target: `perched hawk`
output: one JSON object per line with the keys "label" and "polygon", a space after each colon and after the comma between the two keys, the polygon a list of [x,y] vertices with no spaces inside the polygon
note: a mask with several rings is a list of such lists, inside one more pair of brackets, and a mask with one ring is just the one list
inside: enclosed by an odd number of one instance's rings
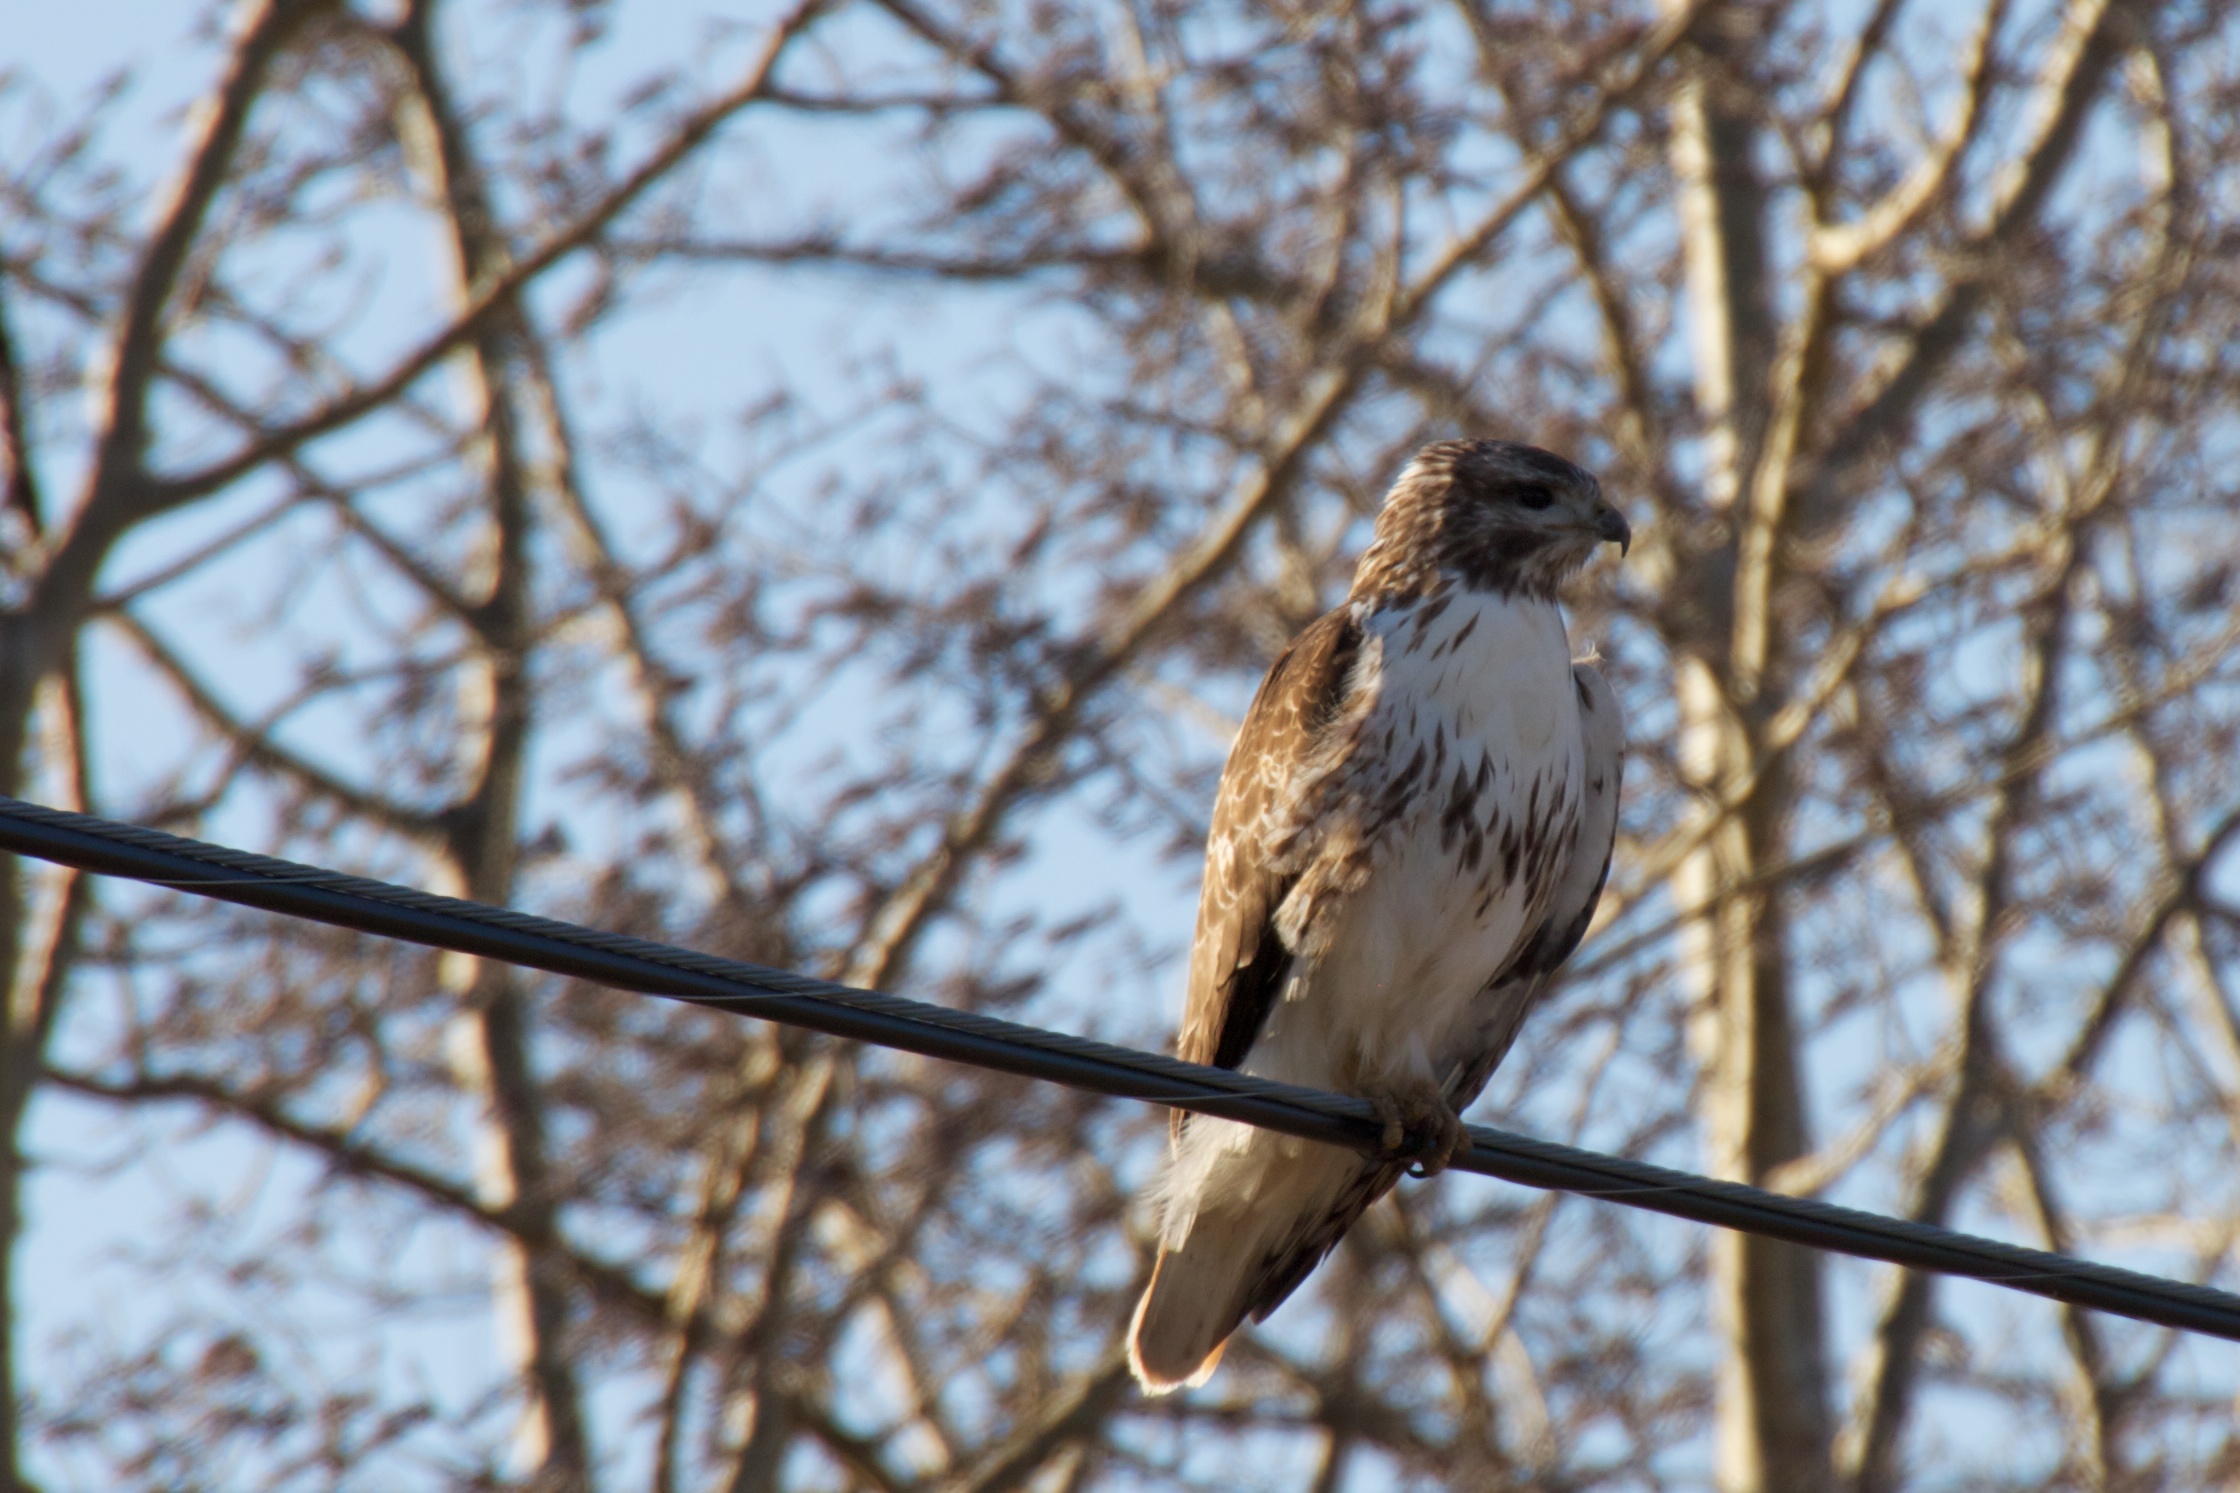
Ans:
{"label": "perched hawk", "polygon": [[1153,1393],[1204,1382],[1245,1314],[1264,1320],[1411,1164],[1436,1172],[1466,1138],[1457,1114],[1478,1095],[1549,977],[1582,939],[1603,885],[1616,824],[1624,729],[1614,694],[1592,666],[1573,663],[1556,590],[1605,541],[1628,546],[1631,530],[1590,473],[1535,447],[1497,441],[1447,441],[1422,449],[1389,493],[1345,604],[1314,622],[1276,661],[1260,687],[1223,773],[1212,824],[1179,1050],[1184,1059],[1369,1098],[1385,1120],[1385,1155],[1372,1157],[1210,1117],[1179,1117],[1162,1195],[1160,1258],[1131,1325],[1130,1365]]}

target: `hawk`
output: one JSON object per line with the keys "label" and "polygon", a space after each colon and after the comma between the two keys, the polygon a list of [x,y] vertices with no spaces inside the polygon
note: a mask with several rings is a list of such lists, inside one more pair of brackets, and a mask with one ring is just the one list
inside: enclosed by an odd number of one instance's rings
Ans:
{"label": "hawk", "polygon": [[1383,1151],[1373,1157],[1207,1116],[1177,1116],[1160,1202],[1159,1258],[1130,1327],[1130,1367],[1155,1394],[1205,1382],[1244,1316],[1265,1320],[1408,1167],[1435,1173],[1467,1139],[1459,1114],[1480,1092],[1551,975],[1581,941],[1603,887],[1615,833],[1624,733],[1616,697],[1594,667],[1573,661],[1556,591],[1606,541],[1628,548],[1631,529],[1589,472],[1531,445],[1476,439],[1435,443],[1419,452],[1389,492],[1344,604],[1309,626],[1275,662],[1260,686],[1224,770],[1215,806],[1178,1049],[1183,1059],[1368,1098],[1384,1121]]}

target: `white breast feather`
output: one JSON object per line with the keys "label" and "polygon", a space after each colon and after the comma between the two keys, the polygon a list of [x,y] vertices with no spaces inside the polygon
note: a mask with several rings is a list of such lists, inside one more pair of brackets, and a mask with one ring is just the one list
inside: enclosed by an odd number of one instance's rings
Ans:
{"label": "white breast feather", "polygon": [[[1581,729],[1564,622],[1553,603],[1455,590],[1443,599],[1374,614],[1366,620],[1360,669],[1373,672],[1378,698],[1360,742],[1382,776],[1398,775],[1421,751],[1427,764],[1399,816],[1378,838],[1368,882],[1347,901],[1321,960],[1302,961],[1242,1067],[1267,1078],[1347,1090],[1404,1078],[1437,1079],[1467,1021],[1470,1004],[1535,925],[1574,841],[1584,768]],[[1537,868],[1525,851],[1528,838],[1541,849]]]}

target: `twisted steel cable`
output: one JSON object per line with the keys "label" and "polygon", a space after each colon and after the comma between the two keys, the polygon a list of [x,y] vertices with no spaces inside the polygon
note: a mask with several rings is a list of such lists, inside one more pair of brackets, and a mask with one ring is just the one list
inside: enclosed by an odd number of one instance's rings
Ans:
{"label": "twisted steel cable", "polygon": [[[290,862],[0,796],[0,849],[100,874],[133,879],[276,913],[529,967],[573,978],[1108,1095],[1219,1116],[1354,1150],[1376,1151],[1381,1128],[1367,1102],[648,941]],[[2159,1325],[2240,1341],[2240,1295],[1579,1149],[1476,1125],[1450,1164],[1458,1169],[1924,1271],[1962,1277]]]}

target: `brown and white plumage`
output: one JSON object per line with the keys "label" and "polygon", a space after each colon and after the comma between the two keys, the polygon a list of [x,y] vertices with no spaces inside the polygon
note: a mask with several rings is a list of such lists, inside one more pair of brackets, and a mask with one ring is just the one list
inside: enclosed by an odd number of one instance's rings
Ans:
{"label": "brown and white plumage", "polygon": [[1130,1331],[1130,1364],[1154,1393],[1204,1381],[1242,1318],[1270,1314],[1413,1161],[1441,1167],[1462,1133],[1455,1115],[1477,1097],[1548,978],[1582,938],[1600,893],[1615,830],[1624,731],[1614,696],[1592,666],[1573,663],[1555,591],[1602,543],[1631,537],[1590,474],[1546,452],[1508,442],[1456,441],[1426,447],[1393,486],[1346,603],[1309,626],[1268,671],[1228,760],[1215,807],[1179,1051],[1185,1059],[1370,1097],[1388,1117],[1388,1156],[1371,1157],[1203,1116],[1180,1120],[1161,1194],[1161,1254]]}

